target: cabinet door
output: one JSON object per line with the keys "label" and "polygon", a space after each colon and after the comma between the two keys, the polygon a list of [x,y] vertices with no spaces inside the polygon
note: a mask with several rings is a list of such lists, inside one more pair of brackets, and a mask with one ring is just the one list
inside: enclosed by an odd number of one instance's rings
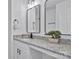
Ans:
{"label": "cabinet door", "polygon": [[14,59],[30,59],[30,53],[28,45],[20,42],[18,41],[14,41]]}
{"label": "cabinet door", "polygon": [[35,50],[31,48],[30,48],[32,59],[42,59],[42,52]]}

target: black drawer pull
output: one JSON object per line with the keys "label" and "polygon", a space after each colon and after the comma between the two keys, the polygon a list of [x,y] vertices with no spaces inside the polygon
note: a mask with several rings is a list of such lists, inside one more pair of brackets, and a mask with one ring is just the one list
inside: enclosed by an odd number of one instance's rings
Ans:
{"label": "black drawer pull", "polygon": [[21,50],[19,49],[17,49],[17,52],[20,56],[21,54]]}

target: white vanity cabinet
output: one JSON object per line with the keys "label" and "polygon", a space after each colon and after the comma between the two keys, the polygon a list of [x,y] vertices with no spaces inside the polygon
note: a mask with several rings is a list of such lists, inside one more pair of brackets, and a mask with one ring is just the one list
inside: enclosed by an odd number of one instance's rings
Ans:
{"label": "white vanity cabinet", "polygon": [[72,59],[70,58],[65,56],[55,53],[52,52],[42,48],[29,45],[31,54],[32,59]]}
{"label": "white vanity cabinet", "polygon": [[[57,59],[53,57],[46,54],[41,51],[38,51],[41,49],[37,48],[39,50],[37,50],[33,47],[32,49],[30,45],[26,44],[16,40],[14,40],[14,59]],[[33,50],[33,48],[34,48],[34,49]]]}
{"label": "white vanity cabinet", "polygon": [[55,53],[52,52],[48,50],[42,48],[35,45],[33,45],[29,43],[29,44],[21,42],[21,41],[14,40],[14,58],[12,59],[72,59],[65,56]]}
{"label": "white vanity cabinet", "polygon": [[14,41],[14,59],[30,59],[30,53],[28,45],[15,40]]}

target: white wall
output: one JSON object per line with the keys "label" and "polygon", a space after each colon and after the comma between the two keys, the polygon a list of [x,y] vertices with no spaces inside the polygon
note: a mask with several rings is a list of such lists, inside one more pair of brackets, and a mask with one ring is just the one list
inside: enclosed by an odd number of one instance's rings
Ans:
{"label": "white wall", "polygon": [[12,22],[14,19],[18,19],[19,23],[17,26],[17,28],[18,29],[14,30],[14,34],[21,33],[25,33],[26,31],[26,12],[27,4],[27,0],[12,0]]}
{"label": "white wall", "polygon": [[[71,9],[70,2],[71,4],[70,0],[65,0],[67,1],[64,1],[56,5],[56,29],[62,32],[62,34],[71,34]],[[69,36],[64,35],[64,36],[61,37],[65,38],[70,39],[70,36]]]}
{"label": "white wall", "polygon": [[45,34],[45,0],[41,0],[40,4],[41,6],[41,32],[39,33],[44,34]]}
{"label": "white wall", "polygon": [[64,1],[56,5],[56,26],[57,24],[56,29],[59,30],[64,34],[71,34],[71,14],[70,16],[71,12],[70,14],[71,10],[70,7],[71,9],[70,4],[70,0],[65,0],[67,1]]}

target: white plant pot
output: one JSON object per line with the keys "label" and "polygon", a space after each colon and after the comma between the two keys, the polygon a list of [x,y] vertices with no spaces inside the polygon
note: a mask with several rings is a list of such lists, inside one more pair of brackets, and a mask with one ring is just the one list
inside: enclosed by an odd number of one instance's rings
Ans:
{"label": "white plant pot", "polygon": [[59,41],[59,39],[57,39],[49,38],[49,42],[54,43],[58,43]]}

